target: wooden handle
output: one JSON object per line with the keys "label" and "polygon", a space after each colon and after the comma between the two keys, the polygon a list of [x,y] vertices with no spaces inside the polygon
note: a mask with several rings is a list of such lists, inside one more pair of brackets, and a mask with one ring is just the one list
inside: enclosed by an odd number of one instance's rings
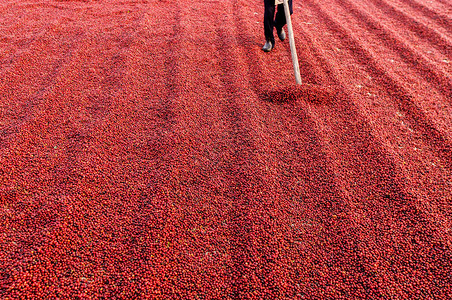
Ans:
{"label": "wooden handle", "polygon": [[299,65],[295,44],[292,26],[291,20],[290,11],[288,3],[288,0],[283,0],[284,10],[285,11],[286,21],[288,29],[289,41],[292,59],[293,66],[296,82],[298,85],[302,85],[301,79]]}

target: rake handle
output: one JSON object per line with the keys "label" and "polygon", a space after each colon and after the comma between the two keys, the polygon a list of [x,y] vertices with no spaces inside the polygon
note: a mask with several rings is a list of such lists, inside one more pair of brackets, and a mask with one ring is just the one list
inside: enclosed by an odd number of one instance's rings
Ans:
{"label": "rake handle", "polygon": [[290,48],[292,59],[293,66],[296,82],[299,86],[300,85],[302,84],[301,80],[300,71],[297,53],[296,54],[296,49],[293,31],[291,19],[289,6],[288,4],[288,0],[283,0],[284,9],[288,31]]}

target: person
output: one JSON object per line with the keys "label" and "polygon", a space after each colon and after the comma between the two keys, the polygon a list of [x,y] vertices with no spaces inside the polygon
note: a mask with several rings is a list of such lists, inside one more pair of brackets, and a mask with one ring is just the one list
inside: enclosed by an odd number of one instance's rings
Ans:
{"label": "person", "polygon": [[[262,50],[266,52],[270,52],[275,46],[275,39],[273,33],[273,29],[276,28],[277,34],[280,40],[283,41],[286,39],[286,34],[283,27],[286,23],[286,19],[284,9],[284,5],[282,4],[282,0],[264,0],[265,11],[264,14],[264,30],[266,41],[263,47],[262,46]],[[291,15],[293,13],[292,0],[288,1],[290,13]],[[275,10],[277,11],[275,16]],[[277,9],[274,8],[277,7]]]}

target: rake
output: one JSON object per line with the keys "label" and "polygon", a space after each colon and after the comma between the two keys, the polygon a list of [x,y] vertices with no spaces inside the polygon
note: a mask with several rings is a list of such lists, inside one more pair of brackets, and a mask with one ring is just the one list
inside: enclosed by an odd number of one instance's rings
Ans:
{"label": "rake", "polygon": [[277,5],[282,3],[284,7],[284,9],[286,20],[288,31],[290,48],[295,78],[297,84],[300,85],[302,84],[301,80],[300,71],[297,53],[296,54],[296,49],[293,31],[288,0],[275,0],[275,4]]}

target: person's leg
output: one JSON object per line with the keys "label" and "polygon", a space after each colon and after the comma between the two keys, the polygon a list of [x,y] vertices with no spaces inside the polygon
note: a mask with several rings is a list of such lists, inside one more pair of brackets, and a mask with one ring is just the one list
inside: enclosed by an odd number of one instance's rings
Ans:
{"label": "person's leg", "polygon": [[[275,21],[274,25],[278,33],[279,34],[286,23],[286,21],[284,9],[284,5],[283,4],[279,4],[277,8],[277,12],[275,17]],[[290,0],[288,1],[290,13],[292,16],[293,12],[293,9],[292,0]]]}
{"label": "person's leg", "polygon": [[275,8],[275,4],[274,0],[264,0],[265,9],[264,16],[264,29],[266,41],[270,41],[274,46],[275,42],[275,41],[273,33],[274,26]]}

